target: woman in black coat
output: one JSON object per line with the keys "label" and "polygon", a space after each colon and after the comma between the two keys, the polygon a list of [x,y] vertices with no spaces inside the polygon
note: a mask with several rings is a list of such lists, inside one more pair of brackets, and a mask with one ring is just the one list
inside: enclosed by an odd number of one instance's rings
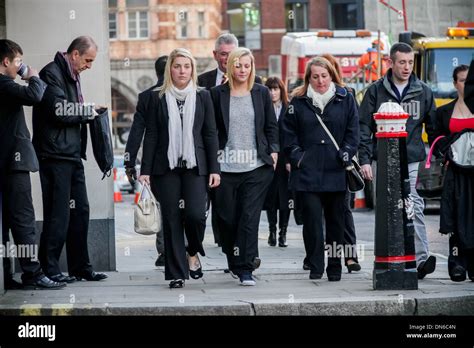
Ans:
{"label": "woman in black coat", "polygon": [[[324,209],[328,258],[327,273],[329,281],[339,281],[341,277],[341,261],[344,239],[344,219],[342,215],[347,185],[345,167],[351,164],[351,159],[357,151],[359,139],[358,113],[354,97],[341,86],[341,81],[333,65],[324,57],[317,57],[310,60],[307,65],[304,78],[304,85],[295,90],[287,112],[283,121],[283,129],[284,151],[291,164],[290,189],[300,192],[303,206],[303,237],[310,270],[310,279],[320,279],[324,272],[325,243],[322,216]],[[340,147],[339,152],[319,122],[316,113],[320,116]]]}
{"label": "woman in black coat", "polygon": [[[451,102],[437,109],[435,133],[431,142],[439,136],[445,136],[436,143],[435,154],[446,157],[449,162],[445,175],[441,200],[440,215],[440,233],[449,235],[449,246],[448,269],[451,280],[457,282],[466,280],[466,271],[469,278],[474,282],[474,220],[473,216],[474,198],[474,168],[459,167],[449,156],[449,147],[454,142],[465,132],[474,131],[474,114],[469,109],[464,101],[464,88],[469,69],[467,65],[460,65],[453,70],[453,82],[458,94],[458,98]],[[474,160],[474,153],[471,152],[471,164]],[[474,76],[474,70],[469,72]],[[470,68],[473,69],[474,62]]]}
{"label": "woman in black coat", "polygon": [[[287,247],[286,235],[290,214],[290,197],[288,189],[288,184],[290,164],[286,162],[283,153],[279,152],[278,161],[275,171],[274,177],[268,191],[264,207],[266,211],[269,225],[269,231],[268,244],[271,246],[276,246],[277,214],[279,210],[279,230],[278,247]],[[280,132],[283,116],[286,112],[288,105],[288,95],[283,81],[277,77],[269,77],[264,85],[269,88],[272,101]]]}
{"label": "woman in black coat", "polygon": [[[171,280],[169,288],[182,288],[186,278],[200,279],[203,275],[201,264],[197,254],[205,255],[202,244],[202,238],[205,229],[207,196],[207,187],[216,187],[220,184],[219,166],[217,160],[218,143],[212,102],[208,90],[197,90],[197,79],[195,59],[188,50],[181,48],[174,50],[170,55],[165,68],[165,76],[163,86],[157,88],[150,100],[149,110],[153,110],[157,114],[147,117],[140,182],[148,184],[151,182],[151,188],[161,206],[165,248],[165,280]],[[184,232],[189,243],[185,248]]]}
{"label": "woman in black coat", "polygon": [[258,230],[261,212],[267,191],[273,177],[274,168],[277,162],[279,149],[278,127],[268,88],[254,83],[255,69],[254,57],[248,48],[236,48],[230,54],[227,65],[229,82],[211,89],[211,95],[213,100],[219,139],[219,160],[222,173],[222,181],[215,193],[219,228],[223,250],[227,257],[229,269],[232,275],[239,278],[241,285],[252,286],[256,284],[252,274],[255,268],[254,260],[258,255]]}

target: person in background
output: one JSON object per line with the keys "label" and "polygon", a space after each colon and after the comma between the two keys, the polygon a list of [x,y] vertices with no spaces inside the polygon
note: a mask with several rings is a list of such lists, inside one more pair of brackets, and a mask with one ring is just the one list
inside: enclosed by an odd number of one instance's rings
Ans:
{"label": "person in background", "polygon": [[[271,246],[276,246],[277,240],[276,236],[277,226],[277,211],[279,211],[279,228],[278,247],[288,247],[286,238],[288,225],[290,214],[290,209],[288,183],[290,168],[290,164],[285,162],[285,157],[281,151],[278,157],[278,161],[272,182],[268,191],[264,207],[266,211],[269,225],[269,231],[268,244]],[[288,95],[286,89],[282,80],[277,77],[270,77],[265,81],[265,86],[269,88],[272,101],[279,128],[280,135],[281,133],[281,123],[288,107]]]}
{"label": "person in background", "polygon": [[406,126],[408,136],[406,140],[409,177],[411,195],[413,199],[415,211],[414,225],[415,233],[415,246],[418,278],[422,279],[428,274],[434,272],[436,265],[436,257],[429,254],[429,245],[426,230],[424,212],[424,202],[416,190],[419,163],[426,158],[425,144],[422,139],[423,123],[429,138],[432,136],[436,110],[432,90],[413,73],[414,63],[414,53],[412,47],[404,43],[395,43],[390,49],[390,61],[391,67],[383,77],[368,87],[359,109],[360,121],[360,137],[359,156],[362,174],[365,179],[371,181],[373,177],[371,163],[376,160],[376,125],[372,115],[377,112],[381,104],[390,101],[400,104],[409,115]]}
{"label": "person in background", "polygon": [[365,69],[365,80],[368,84],[374,82],[386,74],[387,68],[385,60],[381,57],[381,69],[380,76],[378,75],[379,55],[379,49],[380,51],[384,50],[384,44],[378,40],[374,40],[371,47],[360,57],[358,65],[360,69]]}
{"label": "person in background", "polygon": [[[199,89],[196,84],[197,78],[195,59],[189,51],[183,48],[179,48],[172,51],[166,64],[164,82],[158,91],[154,92],[150,102],[150,110],[157,110],[147,120],[140,179],[141,184],[151,184],[151,188],[161,207],[165,249],[165,279],[170,281],[169,288],[182,288],[188,278],[198,279],[203,276],[201,263],[197,254],[205,255],[202,243],[206,219],[207,187],[216,188],[220,183],[219,166],[217,160],[218,143],[212,102],[208,91]],[[188,242],[185,247],[184,233]],[[184,201],[184,209],[180,208]]]}
{"label": "person in background", "polygon": [[279,148],[278,126],[268,87],[255,83],[255,60],[250,50],[246,48],[236,48],[230,53],[228,66],[229,82],[211,89],[219,137],[219,158],[222,174],[222,182],[216,191],[215,199],[223,249],[227,257],[228,267],[233,277],[239,277],[241,285],[252,286],[256,284],[252,274],[256,267],[255,258],[258,254],[258,231],[261,212],[267,191],[273,177],[273,172],[277,163]]}
{"label": "person in background", "polygon": [[[128,140],[126,145],[124,157],[124,162],[128,179],[133,188],[135,186],[137,178],[136,165],[136,159],[146,128],[147,118],[154,115],[154,110],[149,110],[149,102],[153,94],[159,87],[163,85],[165,68],[168,57],[165,55],[158,58],[155,63],[155,71],[158,79],[157,84],[151,87],[138,95],[138,100],[135,114],[134,115],[133,121]],[[164,254],[164,248],[163,233],[156,233],[156,249],[159,255],[155,263],[156,267],[164,266],[165,259]]]}
{"label": "person in background", "polygon": [[[359,140],[359,131],[357,106],[353,97],[341,84],[341,80],[334,67],[328,60],[322,57],[317,57],[310,60],[305,68],[304,85],[295,89],[289,108],[283,120],[283,129],[284,151],[291,164],[290,188],[301,193],[303,209],[303,236],[307,259],[310,269],[310,279],[321,279],[324,272],[325,243],[330,246],[326,271],[329,281],[339,281],[341,277],[341,259],[338,250],[344,241],[344,216],[340,216],[344,209],[347,186],[345,168],[351,164],[351,159],[356,153]],[[339,152],[315,115],[319,115],[340,147]],[[323,210],[325,219],[326,233],[326,241],[323,232]]]}
{"label": "person in background", "polygon": [[[452,281],[458,282],[466,280],[466,271],[470,280],[474,282],[474,220],[473,215],[474,195],[474,153],[472,150],[468,155],[467,161],[471,163],[471,168],[458,166],[454,160],[449,161],[444,179],[440,210],[440,233],[449,235],[449,246],[448,269],[449,275]],[[467,106],[464,100],[464,92],[468,71],[474,76],[474,71],[470,71],[468,65],[460,65],[453,70],[453,84],[457,91],[457,98],[451,102],[437,109],[435,132],[430,141],[432,142],[439,136],[445,136],[436,143],[435,154],[440,154],[448,160],[449,147],[465,132],[470,132],[474,135],[474,114]],[[474,64],[471,64],[471,70],[474,70]]]}
{"label": "person in background", "polygon": [[[39,168],[38,161],[30,139],[30,134],[26,124],[23,105],[30,106],[41,101],[47,85],[39,78],[37,70],[22,63],[23,51],[18,44],[10,40],[2,39],[0,43],[0,185],[0,198],[3,244],[4,250],[8,250],[10,229],[15,243],[19,247],[37,248],[37,233],[31,190],[30,172],[37,172]],[[23,272],[21,284],[14,280],[11,267],[10,257],[3,257],[3,271],[5,289],[37,288],[42,289],[59,289],[66,286],[66,282],[56,282],[45,276],[38,261],[32,256],[23,255],[17,259]],[[22,74],[22,79],[27,82],[29,86],[23,86],[15,82],[16,74]]]}

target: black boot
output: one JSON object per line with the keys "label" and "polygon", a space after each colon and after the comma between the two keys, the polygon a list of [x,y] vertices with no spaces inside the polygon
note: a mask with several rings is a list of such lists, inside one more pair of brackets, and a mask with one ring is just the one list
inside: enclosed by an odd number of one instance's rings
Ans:
{"label": "black boot", "polygon": [[278,241],[278,246],[281,247],[287,247],[288,245],[286,241],[286,239],[287,227],[283,227],[280,229]]}
{"label": "black boot", "polygon": [[268,240],[268,244],[271,246],[276,246],[276,226],[270,226],[270,230]]}

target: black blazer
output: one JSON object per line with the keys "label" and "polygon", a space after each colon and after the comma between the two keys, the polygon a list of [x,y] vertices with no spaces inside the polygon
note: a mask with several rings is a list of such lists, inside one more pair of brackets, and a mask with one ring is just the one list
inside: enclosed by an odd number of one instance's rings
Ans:
{"label": "black blazer", "polygon": [[[273,160],[270,154],[279,152],[279,132],[275,114],[268,88],[260,84],[254,84],[252,90],[250,91],[254,108],[255,116],[255,121],[257,148],[257,153],[264,162],[273,166]],[[219,149],[224,149],[228,141],[229,119],[230,93],[229,83],[211,88],[211,95],[213,102],[219,141]]]}
{"label": "black blazer", "polygon": [[[206,88],[208,90],[216,86],[217,69],[212,70],[199,75],[198,80],[198,86]],[[255,83],[257,83],[262,84],[262,80],[259,76],[255,76]]]}
{"label": "black blazer", "polygon": [[[149,101],[148,109],[154,113],[146,117],[146,131],[144,141],[143,153],[141,169],[141,175],[162,175],[170,170],[167,152],[169,143],[168,125],[169,117],[165,94],[160,99],[158,91],[155,91]],[[193,132],[195,149],[198,171],[199,175],[207,175],[211,173],[220,173],[220,168],[217,161],[217,153],[218,147],[216,127],[212,102],[208,91],[204,90],[198,90],[196,100],[195,120],[194,121]]]}
{"label": "black blazer", "polygon": [[440,139],[435,145],[434,154],[438,157],[442,157],[446,152],[450,143],[450,137],[451,133],[449,128],[449,124],[454,110],[455,105],[458,99],[458,98],[449,103],[437,108],[436,112],[436,116],[435,129],[431,137],[429,139],[430,146],[438,136],[445,135],[445,138]]}

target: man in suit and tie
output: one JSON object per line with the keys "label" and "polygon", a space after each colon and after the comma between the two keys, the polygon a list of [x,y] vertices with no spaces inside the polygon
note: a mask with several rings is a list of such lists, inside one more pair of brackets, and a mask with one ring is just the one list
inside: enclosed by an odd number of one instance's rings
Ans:
{"label": "man in suit and tie", "polygon": [[[228,78],[226,74],[227,70],[227,62],[230,52],[239,46],[238,39],[234,34],[228,33],[224,33],[217,38],[215,44],[215,49],[213,53],[214,58],[218,64],[218,68],[204,73],[198,76],[198,86],[206,88],[208,90],[216,86],[227,83]],[[217,213],[215,208],[215,204],[212,204],[212,226],[215,243],[219,246],[221,246],[221,240],[217,222]],[[261,84],[263,83],[259,76],[255,75],[255,82]],[[260,259],[257,257],[255,261],[257,269],[260,264]],[[214,200],[214,193],[212,192],[210,196],[212,201]]]}
{"label": "man in suit and tie", "polygon": [[[155,63],[155,69],[158,80],[156,85],[153,86],[139,94],[136,110],[125,151],[124,162],[128,179],[133,187],[137,179],[136,167],[135,169],[137,155],[142,142],[143,136],[145,132],[147,120],[147,115],[154,115],[149,108],[149,101],[154,91],[163,84],[165,67],[168,57],[169,56],[165,55],[158,58]],[[164,248],[163,233],[157,233],[156,238],[156,248],[159,255],[155,263],[156,267],[164,266]]]}

